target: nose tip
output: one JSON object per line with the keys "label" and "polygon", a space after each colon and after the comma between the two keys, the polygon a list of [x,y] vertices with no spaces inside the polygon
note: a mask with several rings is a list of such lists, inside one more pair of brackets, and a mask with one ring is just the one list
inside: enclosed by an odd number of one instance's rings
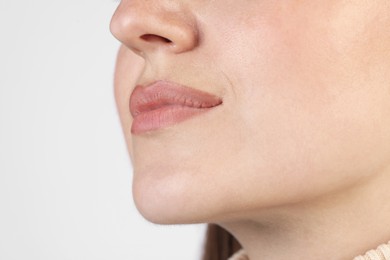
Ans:
{"label": "nose tip", "polygon": [[172,4],[169,5],[169,9],[163,5],[163,0],[156,1],[134,0],[127,0],[120,3],[111,20],[110,27],[111,33],[121,42],[126,46],[141,55],[146,55],[149,53],[162,48],[172,53],[176,54],[189,51],[193,49],[198,45],[199,39],[198,29],[194,18],[189,11],[179,7],[172,9]]}

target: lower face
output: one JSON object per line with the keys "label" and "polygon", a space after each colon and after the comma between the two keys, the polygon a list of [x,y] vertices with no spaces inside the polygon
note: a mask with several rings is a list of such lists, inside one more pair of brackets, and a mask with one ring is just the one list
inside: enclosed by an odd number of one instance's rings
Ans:
{"label": "lower face", "polygon": [[[188,223],[215,222],[248,216],[249,212],[261,213],[264,208],[281,207],[294,203],[308,201],[354,187],[363,181],[376,176],[390,163],[390,29],[390,4],[385,0],[361,1],[326,0],[310,1],[248,1],[243,4],[236,1],[217,0],[206,4],[201,1],[188,2],[189,9],[197,16],[203,40],[196,50],[161,61],[143,59],[124,47],[119,51],[115,81],[115,94],[121,121],[134,168],[133,193],[137,207],[148,220],[157,223]],[[143,77],[163,77],[222,96],[223,104],[208,112],[175,125],[141,135],[131,135],[132,118],[129,111],[129,97],[138,80]]]}

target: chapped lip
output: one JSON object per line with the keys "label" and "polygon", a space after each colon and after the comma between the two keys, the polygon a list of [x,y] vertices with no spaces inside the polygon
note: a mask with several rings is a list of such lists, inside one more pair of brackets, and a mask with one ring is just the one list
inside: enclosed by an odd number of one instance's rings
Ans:
{"label": "chapped lip", "polygon": [[183,121],[188,118],[222,104],[222,99],[215,95],[173,82],[162,80],[158,80],[146,86],[138,85],[134,88],[130,98],[130,111],[133,118],[132,133],[140,133],[157,129]]}

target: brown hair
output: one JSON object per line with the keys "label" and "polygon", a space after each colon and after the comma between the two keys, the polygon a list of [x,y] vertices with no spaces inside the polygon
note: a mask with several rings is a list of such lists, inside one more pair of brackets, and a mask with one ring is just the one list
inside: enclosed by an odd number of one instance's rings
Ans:
{"label": "brown hair", "polygon": [[204,249],[204,252],[202,260],[227,260],[231,256],[237,251],[242,248],[238,241],[227,231],[221,227],[215,224],[208,224]]}

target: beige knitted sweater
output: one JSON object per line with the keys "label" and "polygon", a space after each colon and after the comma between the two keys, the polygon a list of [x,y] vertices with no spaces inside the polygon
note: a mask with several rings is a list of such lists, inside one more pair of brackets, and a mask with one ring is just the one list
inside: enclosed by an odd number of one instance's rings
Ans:
{"label": "beige knitted sweater", "polygon": [[[379,245],[377,249],[368,251],[363,255],[358,256],[352,259],[355,260],[390,260],[390,241],[386,244]],[[249,260],[249,259],[244,250],[242,248],[241,250],[237,252],[232,256],[227,260]]]}

